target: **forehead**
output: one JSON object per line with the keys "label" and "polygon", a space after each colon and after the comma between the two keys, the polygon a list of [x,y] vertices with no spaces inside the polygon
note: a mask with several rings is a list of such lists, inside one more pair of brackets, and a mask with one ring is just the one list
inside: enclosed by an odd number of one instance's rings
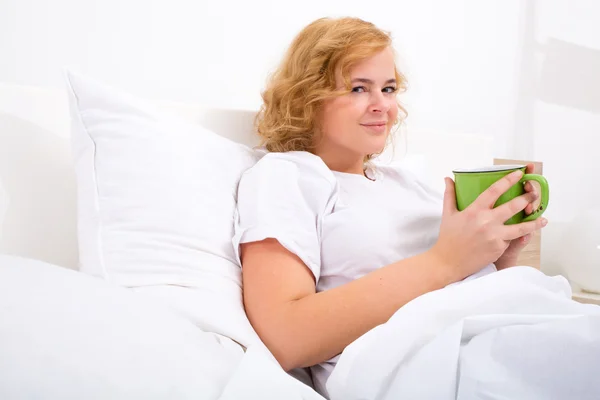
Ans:
{"label": "forehead", "polygon": [[[353,66],[350,70],[350,75],[352,78],[359,77],[367,78],[373,75],[386,79],[394,78],[395,66],[395,61],[393,51],[389,47],[364,60],[362,60]],[[365,76],[358,76],[363,75]]]}

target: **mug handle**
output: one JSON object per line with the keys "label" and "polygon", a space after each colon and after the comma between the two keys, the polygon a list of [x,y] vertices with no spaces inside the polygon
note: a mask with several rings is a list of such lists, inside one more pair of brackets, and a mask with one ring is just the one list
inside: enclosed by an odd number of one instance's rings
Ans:
{"label": "mug handle", "polygon": [[546,210],[548,206],[549,198],[549,186],[546,178],[540,175],[536,174],[525,174],[521,179],[520,183],[524,185],[528,181],[537,181],[540,185],[541,195],[541,199],[539,207],[533,212],[529,215],[524,218],[522,222],[526,222],[535,220],[543,214]]}

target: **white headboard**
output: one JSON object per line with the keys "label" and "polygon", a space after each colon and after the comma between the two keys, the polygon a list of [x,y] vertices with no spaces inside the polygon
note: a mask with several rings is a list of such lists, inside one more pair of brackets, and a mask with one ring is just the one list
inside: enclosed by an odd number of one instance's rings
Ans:
{"label": "white headboard", "polygon": [[[14,254],[41,260],[71,268],[77,268],[76,207],[76,189],[69,137],[70,123],[66,92],[54,90],[0,83],[0,253]],[[492,164],[492,141],[490,137],[479,135],[453,134],[414,130],[408,132],[408,139],[402,138],[398,139],[394,158],[387,154],[384,160],[403,159],[410,164],[434,187],[441,188],[443,175],[448,175],[453,167]],[[258,140],[252,133],[254,112],[249,110],[213,109],[200,105],[171,103],[161,103],[162,107],[187,119],[205,126],[217,132],[235,132],[237,136],[229,138],[253,147]]]}

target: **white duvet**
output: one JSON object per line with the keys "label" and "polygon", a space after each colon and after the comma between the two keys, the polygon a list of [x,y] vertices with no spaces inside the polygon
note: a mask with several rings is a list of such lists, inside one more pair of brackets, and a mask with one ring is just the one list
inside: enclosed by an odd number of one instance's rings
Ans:
{"label": "white duvet", "polygon": [[[250,345],[246,351],[227,337],[200,330],[195,323],[126,289],[115,287],[98,279],[37,261],[0,255],[0,398],[120,399],[279,400],[323,400],[314,390],[286,374],[260,342]],[[564,278],[546,276],[533,268],[517,267],[488,275],[421,296],[400,309],[389,321],[364,335],[345,350],[327,384],[331,399],[408,399],[412,400],[481,399],[600,399],[600,307],[570,301],[570,287]]]}
{"label": "white duvet", "polygon": [[398,310],[388,322],[370,331],[346,348],[327,383],[330,399],[335,400],[398,399],[437,400],[464,399],[525,399],[529,400],[574,399],[600,399],[600,307],[572,302],[570,286],[564,277],[550,277],[530,267],[514,267],[423,295]]}
{"label": "white duvet", "polygon": [[[78,400],[130,400],[134,399],[171,400],[242,400],[246,399],[273,400],[323,400],[314,390],[285,373],[261,342],[252,345],[246,350],[227,337],[200,329],[184,309],[174,309],[146,296],[90,276],[39,261],[0,254],[0,400],[43,399]],[[174,298],[171,306],[182,300],[193,302],[190,308],[212,307],[219,308],[218,304],[203,304],[184,292],[180,298]]]}

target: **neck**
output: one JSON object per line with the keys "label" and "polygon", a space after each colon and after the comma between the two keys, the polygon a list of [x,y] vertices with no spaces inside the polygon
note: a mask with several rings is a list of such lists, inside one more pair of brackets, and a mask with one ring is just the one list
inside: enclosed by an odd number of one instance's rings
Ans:
{"label": "neck", "polygon": [[314,153],[321,158],[330,170],[339,172],[356,174],[360,175],[364,175],[364,156],[360,155],[350,157],[346,154],[342,154],[342,151],[318,151]]}

